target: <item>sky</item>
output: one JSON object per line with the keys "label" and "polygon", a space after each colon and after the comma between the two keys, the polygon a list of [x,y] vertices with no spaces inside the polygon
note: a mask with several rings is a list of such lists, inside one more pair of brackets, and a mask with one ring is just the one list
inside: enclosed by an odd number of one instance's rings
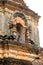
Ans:
{"label": "sky", "polygon": [[39,20],[38,26],[39,32],[39,37],[40,45],[43,49],[43,0],[24,0],[27,5],[29,8],[37,13],[39,13],[37,14],[41,16],[41,18]]}

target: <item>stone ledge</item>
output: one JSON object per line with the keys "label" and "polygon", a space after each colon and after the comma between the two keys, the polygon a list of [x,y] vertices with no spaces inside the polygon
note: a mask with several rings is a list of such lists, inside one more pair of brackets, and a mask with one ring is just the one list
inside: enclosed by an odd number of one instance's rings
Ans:
{"label": "stone ledge", "polygon": [[0,65],[6,64],[9,65],[31,65],[33,64],[29,61],[20,60],[12,58],[2,58],[4,59],[0,59]]}
{"label": "stone ledge", "polygon": [[[2,41],[1,39],[0,44],[0,48],[3,48],[1,47],[5,48],[4,47],[7,48],[7,47],[13,49],[17,49],[17,48],[30,53],[35,53],[36,55],[39,51],[38,47],[34,45],[33,45],[30,43],[20,43],[14,40],[13,41],[11,40],[4,40]],[[5,47],[5,46],[6,46],[6,47]]]}

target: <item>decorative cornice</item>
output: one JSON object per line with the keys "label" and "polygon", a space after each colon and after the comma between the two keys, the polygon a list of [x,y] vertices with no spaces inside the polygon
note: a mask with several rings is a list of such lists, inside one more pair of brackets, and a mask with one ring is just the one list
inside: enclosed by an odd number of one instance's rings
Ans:
{"label": "decorative cornice", "polygon": [[[22,51],[24,49],[24,51],[27,50],[26,52],[30,52],[34,54],[35,53],[35,54],[38,54],[39,53],[39,49],[38,46],[34,45],[31,44],[31,43],[25,43],[25,44],[24,43],[20,43],[20,42],[14,40],[12,41],[12,40],[0,40],[0,45],[7,45],[8,44],[8,48],[10,44],[10,47],[12,47],[14,49],[16,44],[16,47],[20,47],[21,45]],[[13,47],[12,46],[13,46]]]}
{"label": "decorative cornice", "polygon": [[[26,14],[28,13],[28,15],[31,15],[33,17],[38,19],[41,17],[38,14],[33,11],[26,6],[26,5],[22,5],[15,2],[11,0],[11,1],[10,0],[5,0],[5,2],[4,3],[11,6],[22,9],[22,11],[25,11]],[[5,6],[6,7],[6,5]],[[7,2],[6,2],[7,1]],[[1,3],[1,2],[0,2]]]}
{"label": "decorative cornice", "polygon": [[39,18],[41,17],[36,13],[30,9],[26,6],[16,3],[17,2],[8,1],[7,3],[13,6],[21,8],[23,11],[23,9],[26,10],[26,11],[31,13],[31,15],[34,15]]}

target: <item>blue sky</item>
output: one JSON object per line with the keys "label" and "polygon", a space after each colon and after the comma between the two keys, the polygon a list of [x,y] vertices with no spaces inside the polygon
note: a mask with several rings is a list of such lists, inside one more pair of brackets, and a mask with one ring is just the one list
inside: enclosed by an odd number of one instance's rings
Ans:
{"label": "blue sky", "polygon": [[39,27],[38,25],[39,31],[39,36],[40,42],[40,46],[43,47],[43,0],[24,0],[28,7],[32,10],[39,14],[41,17],[39,21],[39,25],[38,23]]}

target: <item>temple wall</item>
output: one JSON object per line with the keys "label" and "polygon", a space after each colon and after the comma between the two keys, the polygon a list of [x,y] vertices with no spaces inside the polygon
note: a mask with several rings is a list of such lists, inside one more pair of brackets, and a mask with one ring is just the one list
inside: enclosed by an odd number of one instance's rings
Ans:
{"label": "temple wall", "polygon": [[[0,15],[0,36],[1,34],[2,36],[2,38],[0,40],[0,65],[4,65],[2,64],[6,65],[36,65],[34,64],[38,65],[39,63],[38,64],[35,60],[39,61],[40,59],[42,61],[41,55],[40,58],[38,54],[39,52],[39,48],[35,45],[33,44],[32,46],[31,42],[27,41],[29,42],[25,42],[26,38],[25,40],[26,37],[25,36],[27,28],[31,27],[30,28],[30,33],[29,30],[27,31],[29,32],[28,35],[29,36],[28,41],[30,37],[31,41],[32,39],[34,43],[35,41],[35,44],[39,45],[39,38],[38,27],[38,23],[36,22],[38,22],[37,18],[38,20],[40,16],[36,13],[28,8],[24,2],[23,0],[14,0],[16,1],[12,0],[7,0],[9,1],[5,0],[6,1],[2,0],[0,2],[0,14],[1,16],[2,14],[2,18]],[[17,25],[14,24],[17,23],[15,24],[19,23],[20,25],[18,28]],[[15,16],[16,14],[18,18],[16,19],[18,20],[15,20]],[[11,27],[9,26],[9,22],[11,22]],[[18,39],[20,40],[20,42],[17,40],[18,37],[21,37]],[[22,41],[19,39],[21,38],[22,40],[24,42],[20,43]],[[12,38],[10,37],[12,34],[13,37]],[[16,29],[19,28],[20,30],[20,31]],[[6,37],[4,36],[3,35],[8,35]],[[24,63],[25,60],[26,63]],[[20,36],[19,35],[20,33]],[[16,35],[16,38],[15,37]],[[12,39],[13,38],[15,39]],[[23,61],[23,64],[22,63]],[[30,64],[29,63],[30,61]],[[33,64],[32,63],[33,61]]]}
{"label": "temple wall", "polygon": [[40,45],[39,42],[39,35],[38,28],[38,24],[37,19],[34,19],[34,18],[30,16],[26,16],[27,20],[27,25],[31,27],[31,32],[30,36],[31,40],[32,40],[36,43],[34,44]]}

